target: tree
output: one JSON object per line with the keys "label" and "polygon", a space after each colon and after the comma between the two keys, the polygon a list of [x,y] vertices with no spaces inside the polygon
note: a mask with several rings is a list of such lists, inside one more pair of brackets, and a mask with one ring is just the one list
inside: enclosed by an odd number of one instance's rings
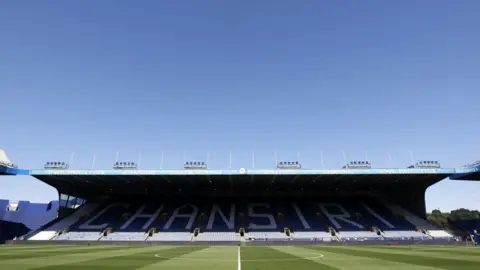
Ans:
{"label": "tree", "polygon": [[437,209],[432,211],[431,213],[427,213],[427,220],[438,227],[446,229],[450,229],[450,225],[448,221],[449,219],[454,220],[480,219],[480,212],[477,210],[471,210],[463,208],[459,208],[450,212],[446,212],[442,213],[441,211]]}

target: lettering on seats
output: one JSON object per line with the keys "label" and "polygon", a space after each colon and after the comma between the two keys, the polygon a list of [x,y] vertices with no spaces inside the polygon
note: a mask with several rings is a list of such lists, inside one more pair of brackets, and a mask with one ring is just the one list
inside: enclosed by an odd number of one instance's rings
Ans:
{"label": "lettering on seats", "polygon": [[218,213],[223,221],[227,226],[228,230],[233,230],[235,225],[235,205],[231,203],[230,208],[229,216],[228,220],[225,215],[221,210],[218,204],[214,204],[212,207],[209,218],[206,228],[207,230],[211,230],[213,228],[213,224],[215,220],[216,213]]}
{"label": "lettering on seats", "polygon": [[297,204],[296,203],[292,203],[292,205],[296,213],[302,224],[304,228],[305,229],[307,230],[311,228],[309,224],[305,218],[301,210]]}
{"label": "lettering on seats", "polygon": [[164,207],[164,205],[162,205],[156,210],[154,214],[143,214],[143,212],[147,205],[146,204],[141,207],[138,210],[124,225],[120,227],[121,230],[125,230],[130,224],[138,218],[149,218],[149,219],[144,225],[141,230],[147,230],[153,222],[157,219]]}
{"label": "lettering on seats", "polygon": [[99,225],[91,225],[94,221],[100,217],[112,208],[117,207],[129,208],[129,204],[125,204],[119,203],[117,204],[111,204],[106,207],[102,210],[96,215],[80,226],[79,227],[80,230],[102,230],[108,227],[110,223],[106,223]]}
{"label": "lettering on seats", "polygon": [[[352,216],[339,204],[335,203],[318,203],[318,205],[320,209],[323,213],[336,228],[338,229],[342,228],[342,227],[338,221],[339,220],[352,225],[358,228],[362,229],[365,227],[353,221],[348,219]],[[333,214],[328,212],[327,207],[335,207],[341,211],[341,214]]]}
{"label": "lettering on seats", "polygon": [[248,213],[249,217],[256,218],[263,218],[268,219],[269,223],[264,225],[262,225],[256,224],[251,222],[248,227],[249,229],[262,230],[272,230],[277,229],[277,225],[275,220],[272,214],[263,214],[255,213],[254,208],[261,207],[265,208],[270,209],[270,204],[266,203],[253,203],[248,205]]}
{"label": "lettering on seats", "polygon": [[394,226],[381,216],[370,208],[367,204],[363,203],[361,205],[373,216],[377,219],[379,220],[388,227],[392,229],[396,227]]}
{"label": "lettering on seats", "polygon": [[[194,205],[190,204],[186,204],[182,206],[175,209],[173,213],[163,228],[165,230],[169,230],[175,219],[180,218],[187,218],[189,219],[187,224],[185,228],[187,230],[191,230],[196,217],[198,213],[198,207]],[[180,210],[181,210],[188,207],[192,208],[192,212],[190,213],[185,213],[179,214]]]}

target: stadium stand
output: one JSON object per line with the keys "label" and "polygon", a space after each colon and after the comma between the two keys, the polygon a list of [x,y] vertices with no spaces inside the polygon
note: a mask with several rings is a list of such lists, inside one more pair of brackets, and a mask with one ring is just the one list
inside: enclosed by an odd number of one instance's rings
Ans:
{"label": "stadium stand", "polygon": [[0,242],[11,239],[20,237],[38,229],[43,225],[57,218],[59,201],[53,201],[47,204],[33,203],[26,201],[20,201],[0,200]]}
{"label": "stadium stand", "polygon": [[[254,241],[306,241],[319,240],[323,241],[362,240],[404,240],[408,239],[427,240],[433,238],[425,231],[416,231],[414,224],[407,224],[404,218],[395,219],[381,204],[372,200],[353,199],[353,203],[345,201],[320,203],[294,202],[270,203],[226,202],[220,203],[201,201],[186,203],[172,201],[164,202],[139,202],[138,198],[129,198],[122,202],[114,201],[101,205],[94,203],[85,205],[66,218],[61,220],[30,238],[30,240],[37,240],[114,241],[206,241],[211,242],[220,241],[240,241],[245,238]],[[453,236],[437,228],[437,236],[443,238]],[[326,223],[322,224],[314,217],[323,215]],[[415,217],[416,222],[421,218]],[[295,230],[289,228],[290,224]],[[276,212],[280,209],[284,212]]]}
{"label": "stadium stand", "polygon": [[69,238],[65,235],[69,232],[63,232],[62,230],[67,229],[72,225],[77,222],[83,217],[86,216],[99,206],[93,202],[92,204],[88,204],[78,208],[71,214],[65,216],[65,217],[58,219],[49,226],[43,229],[39,232],[28,238],[30,240],[42,241],[45,240],[58,239],[57,237],[60,232],[64,234],[61,238]]}
{"label": "stadium stand", "polygon": [[41,226],[57,217],[58,205],[58,201],[53,201],[47,204],[43,203],[33,203],[26,201],[18,201],[0,200],[0,219],[11,222],[23,224],[31,230],[35,230],[41,227]]}
{"label": "stadium stand", "polygon": [[478,245],[480,245],[480,219],[455,220],[449,219],[448,221],[450,225],[451,225],[462,230],[467,233],[467,234],[472,241]]}
{"label": "stadium stand", "polygon": [[[413,166],[403,169],[372,170],[370,162],[354,162],[337,170],[318,170],[302,168],[298,162],[282,163],[282,167],[269,170],[209,170],[207,164],[202,162],[188,163],[184,170],[139,170],[134,162],[116,162],[113,170],[73,170],[64,162],[50,162],[45,170],[19,170],[0,166],[2,174],[28,174],[57,189],[60,196],[59,202],[53,202],[46,206],[31,205],[32,213],[16,219],[13,211],[31,208],[20,202],[0,202],[0,207],[10,210],[1,212],[3,220],[24,222],[32,231],[21,238],[29,241],[148,242],[232,242],[314,242],[427,241],[448,242],[455,238],[450,233],[437,228],[426,220],[425,201],[425,192],[428,187],[452,175],[456,169],[442,169],[437,162],[434,168],[420,168]],[[462,169],[462,176],[469,170],[476,169]]]}

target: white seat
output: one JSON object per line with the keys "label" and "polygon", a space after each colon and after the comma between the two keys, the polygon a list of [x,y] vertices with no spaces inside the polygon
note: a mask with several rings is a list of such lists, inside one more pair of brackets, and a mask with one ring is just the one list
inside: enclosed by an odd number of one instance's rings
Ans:
{"label": "white seat", "polygon": [[248,235],[250,238],[268,240],[284,240],[289,239],[287,235],[285,233],[279,232],[250,232]]}
{"label": "white seat", "polygon": [[197,235],[198,236],[194,239],[197,241],[240,241],[240,237],[237,233],[233,232],[205,232]]}
{"label": "white seat", "polygon": [[68,232],[58,236],[56,240],[60,240],[79,241],[98,241],[101,236],[102,236],[100,232]]}
{"label": "white seat", "polygon": [[422,238],[426,237],[426,235],[420,232],[414,231],[384,231],[384,236],[387,238]]}
{"label": "white seat", "polygon": [[148,234],[141,232],[113,232],[102,238],[101,241],[143,241],[147,238]]}
{"label": "white seat", "polygon": [[330,233],[322,231],[302,231],[298,232],[295,232],[291,234],[292,238],[295,239],[304,239],[308,240],[315,239],[331,239],[332,237]]}
{"label": "white seat", "polygon": [[381,238],[381,236],[378,236],[376,233],[368,231],[344,231],[346,232],[341,232],[337,235],[341,238],[359,238],[363,239],[374,238]]}
{"label": "white seat", "polygon": [[148,238],[148,241],[168,241],[172,242],[175,241],[191,241],[192,239],[192,234],[189,232],[161,232],[154,234],[152,237]]}

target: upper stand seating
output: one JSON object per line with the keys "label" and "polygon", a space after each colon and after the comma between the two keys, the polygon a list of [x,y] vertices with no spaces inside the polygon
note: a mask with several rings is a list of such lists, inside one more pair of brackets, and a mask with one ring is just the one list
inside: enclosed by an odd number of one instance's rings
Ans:
{"label": "upper stand seating", "polygon": [[382,227],[389,226],[394,227],[384,218],[380,214],[376,213],[375,207],[371,207],[360,201],[353,203],[349,201],[337,201],[333,202],[318,203],[318,206],[322,214],[327,222],[329,227],[334,228],[338,233],[335,235],[344,241],[355,240],[363,241],[366,240],[380,240],[384,238],[372,229],[374,227]]}
{"label": "upper stand seating", "polygon": [[[204,241],[211,242],[251,240],[256,241],[329,241],[333,240],[348,241],[382,241],[386,239],[419,238],[429,238],[425,234],[415,231],[415,227],[402,218],[397,218],[381,204],[373,200],[366,202],[361,200],[349,201],[343,200],[312,203],[305,201],[293,202],[287,201],[253,202],[225,201],[195,201],[139,202],[132,199],[132,201],[111,202],[91,211],[72,225],[68,226],[67,231],[59,236],[57,240],[78,240],[83,239],[107,241]],[[383,231],[374,231],[373,226]],[[244,231],[244,236],[240,237],[240,231]],[[84,207],[89,208],[89,202]]]}
{"label": "upper stand seating", "polygon": [[388,230],[397,231],[411,231],[416,229],[414,225],[407,221],[404,216],[398,215],[394,215],[392,211],[386,206],[378,201],[365,199],[361,203],[362,213],[371,225],[380,229],[384,231],[390,231]]}

